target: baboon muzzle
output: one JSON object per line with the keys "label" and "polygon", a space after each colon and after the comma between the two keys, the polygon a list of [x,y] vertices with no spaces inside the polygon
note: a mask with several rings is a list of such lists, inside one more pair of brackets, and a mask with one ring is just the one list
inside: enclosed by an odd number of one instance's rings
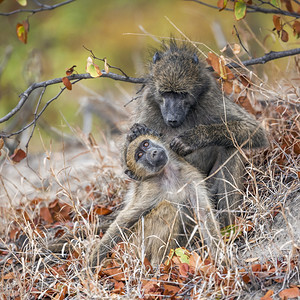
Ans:
{"label": "baboon muzzle", "polygon": [[148,156],[147,159],[154,167],[158,167],[163,166],[166,164],[168,158],[167,157],[166,153],[164,149],[153,149],[153,150],[149,152],[147,156]]}

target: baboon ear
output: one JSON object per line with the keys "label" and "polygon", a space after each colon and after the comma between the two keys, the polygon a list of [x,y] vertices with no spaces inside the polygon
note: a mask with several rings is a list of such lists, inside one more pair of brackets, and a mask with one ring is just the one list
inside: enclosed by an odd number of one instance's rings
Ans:
{"label": "baboon ear", "polygon": [[194,53],[193,56],[193,62],[196,64],[200,63],[199,62],[198,56]]}
{"label": "baboon ear", "polygon": [[153,63],[155,63],[161,59],[161,57],[159,53],[160,52],[156,52],[153,57]]}

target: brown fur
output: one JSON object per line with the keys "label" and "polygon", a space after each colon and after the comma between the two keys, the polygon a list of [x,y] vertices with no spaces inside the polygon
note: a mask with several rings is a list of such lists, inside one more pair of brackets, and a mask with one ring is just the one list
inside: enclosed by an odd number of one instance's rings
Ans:
{"label": "brown fur", "polygon": [[[214,256],[219,238],[218,226],[213,215],[210,202],[202,176],[199,171],[184,160],[171,151],[154,137],[155,142],[165,149],[168,155],[168,162],[160,172],[149,177],[145,177],[144,171],[140,174],[135,172],[140,172],[140,168],[131,167],[131,171],[141,179],[137,181],[130,182],[129,190],[125,199],[126,203],[124,208],[112,224],[98,244],[94,246],[90,259],[91,266],[95,267],[100,263],[115,243],[121,240],[121,230],[129,227],[134,234],[133,241],[139,250],[144,244],[146,256],[153,265],[158,265],[166,256],[171,248],[175,248],[179,246],[185,246],[194,227],[198,226],[200,234]],[[142,216],[144,219],[144,228],[142,228]],[[196,218],[197,222],[193,224],[191,220]],[[131,152],[127,155],[132,156]],[[149,134],[145,136],[149,138]],[[127,148],[131,143],[127,144]]]}
{"label": "brown fur", "polygon": [[[242,198],[239,192],[243,190],[243,183],[242,178],[244,170],[244,165],[239,154],[235,154],[236,150],[235,144],[254,148],[266,146],[268,143],[265,132],[258,122],[242,108],[223,95],[215,80],[203,63],[197,60],[194,49],[185,44],[179,46],[172,40],[169,45],[164,45],[162,50],[158,50],[153,59],[147,79],[142,97],[137,104],[136,112],[133,118],[134,122],[141,123],[161,133],[164,141],[170,145],[172,150],[184,158],[201,172],[205,177],[209,176],[207,182],[213,201],[219,212],[220,223],[225,226],[235,221],[230,211],[237,210]],[[167,124],[160,106],[166,92],[177,93],[186,97],[183,101],[188,100],[191,104],[183,122],[180,126],[173,128]]]}

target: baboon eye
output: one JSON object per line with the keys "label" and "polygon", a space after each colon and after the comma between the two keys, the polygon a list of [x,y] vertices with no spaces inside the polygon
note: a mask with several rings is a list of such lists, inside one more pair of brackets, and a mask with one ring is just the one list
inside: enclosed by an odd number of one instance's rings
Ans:
{"label": "baboon eye", "polygon": [[137,157],[140,158],[143,156],[143,152],[141,151],[137,153]]}
{"label": "baboon eye", "polygon": [[147,148],[149,146],[149,142],[145,141],[143,144],[143,146]]}

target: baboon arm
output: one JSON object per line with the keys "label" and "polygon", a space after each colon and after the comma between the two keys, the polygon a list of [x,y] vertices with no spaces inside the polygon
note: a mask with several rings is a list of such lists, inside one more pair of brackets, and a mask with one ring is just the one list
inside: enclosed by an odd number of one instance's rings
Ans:
{"label": "baboon arm", "polygon": [[182,156],[189,154],[198,149],[213,145],[219,146],[230,147],[238,146],[258,148],[268,145],[267,138],[263,129],[256,121],[249,120],[245,121],[230,121],[225,123],[208,125],[199,125],[179,135],[172,140],[170,146],[175,152]]}
{"label": "baboon arm", "polygon": [[111,250],[113,246],[121,240],[121,230],[125,228],[129,229],[131,227],[140,219],[140,217],[144,215],[154,207],[153,203],[145,203],[139,204],[137,199],[132,200],[120,213],[114,222],[110,226],[98,244],[96,245],[91,254],[90,261],[90,265],[93,267],[97,266],[106,256],[107,253]]}

